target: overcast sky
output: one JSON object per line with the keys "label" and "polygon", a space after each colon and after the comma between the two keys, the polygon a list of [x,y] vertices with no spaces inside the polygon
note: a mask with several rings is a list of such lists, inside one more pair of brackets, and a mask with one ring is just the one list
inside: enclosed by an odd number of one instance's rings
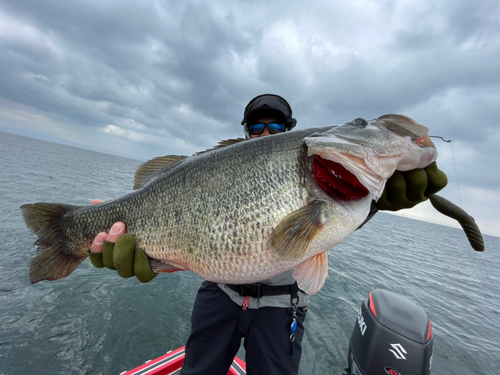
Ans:
{"label": "overcast sky", "polygon": [[[0,0],[0,130],[8,132],[141,160],[168,154],[188,155],[215,145],[219,140],[243,136],[241,122],[245,105],[257,94],[274,93],[285,97],[292,106],[299,128],[344,123],[358,117],[371,119],[387,113],[404,114],[429,127],[432,134],[453,140],[451,144],[435,140],[439,153],[438,166],[448,174],[450,183],[440,194],[460,205],[475,217],[483,232],[500,236],[500,8],[498,0],[395,1],[391,0],[335,2],[331,1],[84,1]],[[403,214],[453,224],[426,203]]]}

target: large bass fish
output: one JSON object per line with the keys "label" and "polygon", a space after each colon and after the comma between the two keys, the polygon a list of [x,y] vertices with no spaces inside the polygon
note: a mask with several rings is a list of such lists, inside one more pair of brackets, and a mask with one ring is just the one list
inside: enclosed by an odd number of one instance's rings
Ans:
{"label": "large bass fish", "polygon": [[91,206],[76,206],[48,203],[27,204],[21,207],[26,224],[37,236],[38,253],[30,262],[30,279],[32,283],[44,280],[55,280],[69,275],[86,257],[94,237],[100,232],[108,230],[114,222],[122,221],[151,260],[151,265],[156,272],[170,272],[189,269],[208,281],[220,283],[239,284],[258,282],[292,268],[300,289],[314,294],[323,286],[328,270],[327,251],[344,240],[364,222],[370,210],[371,202],[381,196],[387,179],[397,170],[402,171],[427,167],[436,159],[437,153],[426,128],[407,117],[399,115],[386,115],[374,120],[357,119],[344,125],[299,130],[248,141],[224,141],[216,148],[190,157],[170,156],[154,159],[141,166],[136,174],[135,192],[115,200]]}

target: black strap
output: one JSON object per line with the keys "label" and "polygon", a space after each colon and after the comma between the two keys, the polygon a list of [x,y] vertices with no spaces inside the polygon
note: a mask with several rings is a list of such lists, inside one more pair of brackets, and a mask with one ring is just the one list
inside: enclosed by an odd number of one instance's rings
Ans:
{"label": "black strap", "polygon": [[241,296],[245,297],[247,296],[255,298],[260,298],[264,296],[289,295],[296,299],[299,289],[297,282],[293,283],[295,284],[278,286],[255,283],[253,284],[246,284],[236,285],[226,284],[229,288],[237,292]]}

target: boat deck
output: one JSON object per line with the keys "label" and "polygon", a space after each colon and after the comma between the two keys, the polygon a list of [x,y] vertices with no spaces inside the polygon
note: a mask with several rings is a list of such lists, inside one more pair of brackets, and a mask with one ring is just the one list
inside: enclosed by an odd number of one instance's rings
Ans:
{"label": "boat deck", "polygon": [[[184,346],[173,351],[170,351],[164,355],[153,360],[148,361],[142,365],[134,369],[123,372],[119,375],[170,375],[179,374],[184,360],[185,352],[185,348]],[[227,375],[242,375],[246,374],[246,363],[240,359],[235,357]]]}

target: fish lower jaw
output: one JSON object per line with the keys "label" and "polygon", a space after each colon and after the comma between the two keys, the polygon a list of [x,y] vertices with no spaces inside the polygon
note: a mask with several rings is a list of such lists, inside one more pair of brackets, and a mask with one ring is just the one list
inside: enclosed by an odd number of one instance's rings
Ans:
{"label": "fish lower jaw", "polygon": [[360,182],[369,193],[374,200],[378,200],[381,196],[383,192],[385,185],[386,180],[382,178],[382,177],[374,173],[369,175],[359,175],[358,178]]}
{"label": "fish lower jaw", "polygon": [[393,170],[390,164],[388,169],[386,165],[382,167],[375,165],[362,158],[356,157],[348,157],[351,155],[341,155],[341,158],[335,158],[330,162],[340,164],[348,173],[352,174],[352,179],[356,179],[358,186],[362,186],[361,187],[368,193],[362,196],[370,195],[376,200],[381,196],[385,187],[385,182],[392,174]]}

